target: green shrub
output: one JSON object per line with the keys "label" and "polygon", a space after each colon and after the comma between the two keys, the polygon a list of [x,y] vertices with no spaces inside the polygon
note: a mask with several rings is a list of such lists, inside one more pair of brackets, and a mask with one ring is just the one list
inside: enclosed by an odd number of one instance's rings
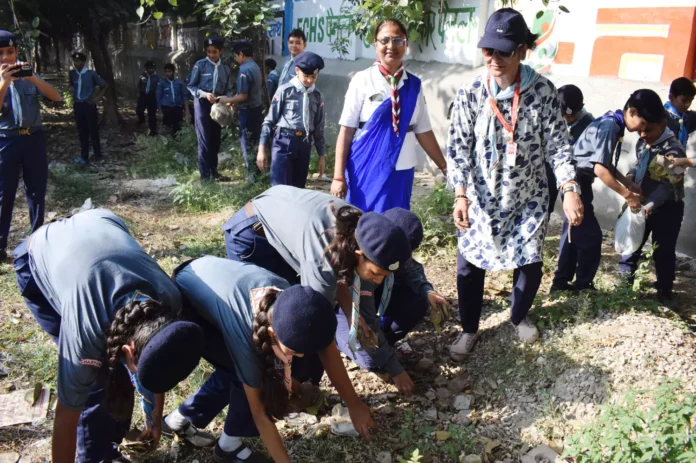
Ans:
{"label": "green shrub", "polygon": [[452,207],[454,200],[454,194],[446,189],[446,184],[440,183],[435,185],[434,190],[426,197],[419,201],[414,205],[413,210],[420,218],[424,229],[424,239],[419,249],[421,253],[427,254],[436,252],[441,249],[456,246],[457,240],[457,230],[452,217]]}
{"label": "green shrub", "polygon": [[188,212],[219,211],[225,208],[239,209],[251,199],[266,190],[269,186],[267,179],[263,177],[254,183],[224,184],[209,182],[201,182],[197,180],[192,180],[178,185],[170,192],[174,203]]}
{"label": "green shrub", "polygon": [[[693,438],[694,427],[696,418],[696,396],[682,391],[679,381],[669,380],[653,391],[628,392],[618,404],[603,406],[601,414],[596,422],[583,426],[581,430],[567,439],[564,457],[574,457],[577,463],[664,463],[696,461],[696,443]],[[637,401],[638,397],[651,399],[654,405],[644,412]]]}
{"label": "green shrub", "polygon": [[135,158],[129,171],[132,176],[143,178],[159,178],[174,175],[178,177],[186,176],[198,169],[197,160],[197,139],[194,127],[186,124],[176,136],[157,136],[153,137],[142,135],[136,136],[135,153]]}
{"label": "green shrub", "polygon": [[67,90],[62,93],[62,98],[64,106],[69,109],[72,110],[74,101],[73,99],[73,95],[71,91]]}

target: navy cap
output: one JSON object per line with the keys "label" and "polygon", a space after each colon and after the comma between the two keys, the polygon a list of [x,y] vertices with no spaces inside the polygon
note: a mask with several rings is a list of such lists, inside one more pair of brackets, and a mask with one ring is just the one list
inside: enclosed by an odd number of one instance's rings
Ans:
{"label": "navy cap", "polygon": [[360,217],[355,233],[357,242],[360,249],[368,259],[381,268],[392,272],[397,270],[411,258],[411,248],[405,232],[395,223],[383,215],[373,212],[367,212]]}
{"label": "navy cap", "polygon": [[412,251],[414,251],[420,246],[424,235],[423,226],[417,215],[406,209],[398,207],[390,209],[382,214],[398,225],[405,233],[408,239]]}
{"label": "navy cap", "polygon": [[18,46],[17,36],[13,33],[9,31],[4,30],[0,30],[0,47],[7,47]]}
{"label": "navy cap", "polygon": [[279,294],[273,307],[272,318],[272,328],[280,343],[298,353],[309,354],[324,350],[334,339],[336,334],[337,322],[332,303],[323,295],[311,288],[299,285],[294,285]]}
{"label": "navy cap", "polygon": [[488,20],[486,24],[484,35],[479,42],[477,48],[490,48],[506,52],[514,52],[521,45],[525,43],[528,37],[529,29],[522,15],[517,11],[511,8],[503,8],[494,12]]}
{"label": "navy cap", "polygon": [[71,55],[71,56],[73,60],[87,61],[86,60],[86,56],[84,53],[78,52],[76,52]]}
{"label": "navy cap", "polygon": [[180,382],[189,376],[199,363],[203,349],[204,337],[202,329],[195,323],[184,321],[175,321],[163,327],[147,342],[140,355],[137,365],[137,376],[140,383],[144,388],[154,393],[163,393],[172,389]]}
{"label": "navy cap", "polygon": [[155,68],[156,68],[156,66],[155,62],[150,60],[151,61],[147,61],[144,66],[146,69]]}
{"label": "navy cap", "polygon": [[563,86],[558,89],[558,93],[561,106],[564,115],[571,115],[581,110],[584,106],[584,97],[582,91],[576,86],[571,84]]}
{"label": "navy cap", "polygon": [[320,70],[324,69],[324,62],[322,58],[318,55],[312,52],[305,51],[295,56],[293,59],[295,66],[299,68],[305,74],[314,75],[318,74]]}
{"label": "navy cap", "polygon": [[220,49],[224,48],[224,40],[222,37],[215,35],[211,35],[205,39],[205,47],[212,46],[214,46]]}

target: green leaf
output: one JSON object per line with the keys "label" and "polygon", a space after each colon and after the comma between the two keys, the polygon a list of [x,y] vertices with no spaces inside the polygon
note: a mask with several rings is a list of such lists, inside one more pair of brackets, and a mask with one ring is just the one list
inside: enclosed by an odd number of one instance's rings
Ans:
{"label": "green leaf", "polygon": [[383,12],[385,18],[389,18],[392,17],[393,13],[393,7],[389,5],[387,6],[385,6]]}
{"label": "green leaf", "polygon": [[373,43],[375,41],[376,35],[376,28],[372,25],[368,30],[365,40],[369,43]]}
{"label": "green leaf", "polygon": [[161,19],[163,17],[163,13],[161,12],[154,12],[153,15],[154,19]]}
{"label": "green leaf", "polygon": [[418,1],[415,4],[415,9],[420,13],[424,12],[423,11],[423,6],[422,2]]}
{"label": "green leaf", "polygon": [[174,7],[178,7],[178,0],[168,0],[169,4]]}
{"label": "green leaf", "polygon": [[409,33],[409,41],[417,41],[420,37],[420,35],[418,31],[416,30],[411,30]]}
{"label": "green leaf", "polygon": [[544,11],[538,11],[536,15],[536,19],[539,19],[544,15]]}
{"label": "green leaf", "polygon": [[142,19],[144,14],[144,8],[145,7],[141,6],[136,9],[136,13],[140,19]]}
{"label": "green leaf", "polygon": [[253,18],[258,22],[263,21],[264,17],[265,17],[264,14],[258,14]]}
{"label": "green leaf", "polygon": [[561,6],[560,4],[559,9],[562,11],[566,13],[570,13],[569,9],[566,7],[562,5]]}
{"label": "green leaf", "polygon": [[41,33],[40,30],[35,30],[37,29],[30,31],[30,35],[35,39],[38,39]]}
{"label": "green leaf", "polygon": [[32,26],[35,30],[36,29],[38,28],[40,23],[40,19],[39,17],[35,17],[32,21]]}

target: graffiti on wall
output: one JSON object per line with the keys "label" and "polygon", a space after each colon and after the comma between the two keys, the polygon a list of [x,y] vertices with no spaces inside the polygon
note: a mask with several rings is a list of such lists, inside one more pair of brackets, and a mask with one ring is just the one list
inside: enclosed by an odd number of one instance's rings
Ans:
{"label": "graffiti on wall", "polygon": [[349,31],[349,17],[345,15],[334,15],[333,8],[328,8],[323,16],[318,16],[300,17],[296,18],[296,28],[302,29],[305,33],[308,42],[315,42],[328,44],[338,35],[340,31]]}

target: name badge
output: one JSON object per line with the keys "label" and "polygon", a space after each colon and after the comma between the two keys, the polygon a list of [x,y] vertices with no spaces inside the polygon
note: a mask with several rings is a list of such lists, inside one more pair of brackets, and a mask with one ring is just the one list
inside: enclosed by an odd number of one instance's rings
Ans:
{"label": "name badge", "polygon": [[508,167],[513,167],[516,165],[517,149],[517,143],[513,142],[506,145],[506,163]]}
{"label": "name badge", "polygon": [[372,102],[380,102],[384,101],[384,95],[380,93],[379,94],[375,94],[369,97],[369,100]]}

